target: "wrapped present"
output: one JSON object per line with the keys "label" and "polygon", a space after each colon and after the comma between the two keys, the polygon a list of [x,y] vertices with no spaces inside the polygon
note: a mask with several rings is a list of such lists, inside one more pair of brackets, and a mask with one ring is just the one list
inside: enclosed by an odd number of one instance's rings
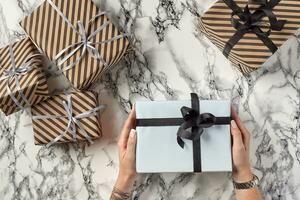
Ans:
{"label": "wrapped present", "polygon": [[98,78],[102,74],[108,69],[119,61],[125,53],[128,47],[129,43],[125,33],[121,33],[108,19],[104,12],[98,12],[96,7],[91,0],[46,0],[43,4],[38,7],[32,14],[26,17],[21,23],[21,25],[32,39],[44,52],[49,59],[55,62],[60,69],[75,87],[79,89],[85,89]]}
{"label": "wrapped present", "polygon": [[101,135],[99,121],[99,111],[104,107],[98,105],[97,95],[92,92],[76,92],[78,93],[66,94],[62,94],[57,96],[53,96],[45,101],[33,106],[31,110],[32,116],[35,144],[46,144],[49,146],[55,143],[62,143],[86,140],[91,143],[92,143],[94,139],[99,138]]}
{"label": "wrapped present", "polygon": [[250,73],[260,67],[272,54],[276,52],[279,47],[300,27],[300,1],[290,0],[273,0],[269,1],[263,0],[244,0],[237,1],[233,0],[218,0],[200,19],[200,29],[223,53],[232,63],[235,66],[244,74]]}
{"label": "wrapped present", "polygon": [[152,101],[136,102],[136,115],[137,119],[136,124],[137,137],[136,158],[136,164],[137,172],[144,173],[169,172],[202,172],[225,171],[232,171],[231,143],[230,126],[230,101],[220,101],[199,100],[197,94],[191,94],[191,100],[185,101]]}
{"label": "wrapped present", "polygon": [[42,70],[43,67],[42,56],[34,45],[28,37],[24,39],[1,49],[0,50],[0,107],[3,112],[7,115],[24,109],[40,102],[48,98],[48,88],[46,79],[44,74]]}

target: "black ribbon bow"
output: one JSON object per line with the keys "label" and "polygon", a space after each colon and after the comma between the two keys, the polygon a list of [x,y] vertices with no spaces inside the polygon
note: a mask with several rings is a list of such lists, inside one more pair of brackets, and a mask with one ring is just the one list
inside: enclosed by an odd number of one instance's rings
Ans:
{"label": "black ribbon bow", "polygon": [[231,117],[216,117],[210,113],[200,113],[200,105],[198,96],[194,93],[191,93],[191,103],[192,109],[184,106],[180,109],[183,116],[183,121],[180,126],[177,133],[177,142],[181,148],[184,148],[184,143],[183,138],[188,139],[193,141],[193,156],[194,172],[202,172],[201,157],[201,136],[205,129],[215,125],[221,125],[230,124]]}
{"label": "black ribbon bow", "polygon": [[200,140],[200,136],[202,135],[203,131],[204,128],[208,128],[216,124],[217,119],[213,114],[209,113],[204,113],[200,114],[199,111],[199,101],[198,96],[194,93],[191,94],[192,108],[190,108],[183,106],[181,109],[182,116],[184,121],[180,126],[177,133],[177,143],[182,147],[180,148],[184,148],[184,141],[181,139],[183,138],[191,140]]}
{"label": "black ribbon bow", "polygon": [[[287,20],[278,20],[272,10],[281,0],[249,0],[249,2],[244,9],[240,8],[233,0],[223,0],[226,5],[233,10],[231,17],[231,22],[232,26],[236,29],[236,33],[229,39],[225,46],[223,50],[223,54],[227,57],[232,49],[245,34],[251,32],[257,35],[258,38],[269,48],[272,53],[276,52],[278,48],[269,37],[272,30],[281,31],[285,24]],[[261,28],[266,24],[261,20],[265,17],[268,17],[269,22],[268,27],[269,28],[265,33]],[[258,4],[262,6],[258,7],[252,14],[249,9],[248,4]]]}

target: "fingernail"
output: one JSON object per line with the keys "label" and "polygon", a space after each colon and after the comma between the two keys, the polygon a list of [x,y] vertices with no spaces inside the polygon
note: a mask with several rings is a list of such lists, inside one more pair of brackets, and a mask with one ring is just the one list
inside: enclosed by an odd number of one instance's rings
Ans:
{"label": "fingernail", "polygon": [[231,124],[232,128],[237,128],[237,126],[234,120],[231,120]]}
{"label": "fingernail", "polygon": [[130,137],[133,138],[135,137],[136,131],[133,129],[131,129],[130,133]]}

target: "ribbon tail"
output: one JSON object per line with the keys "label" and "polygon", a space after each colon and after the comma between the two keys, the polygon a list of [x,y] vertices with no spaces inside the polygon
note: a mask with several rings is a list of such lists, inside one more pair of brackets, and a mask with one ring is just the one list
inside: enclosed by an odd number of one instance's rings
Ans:
{"label": "ribbon tail", "polygon": [[[64,63],[71,57],[82,47],[83,43],[81,42],[77,42],[77,43],[70,45],[69,46],[65,48],[61,51],[54,57],[54,61],[58,63],[56,64],[59,66],[63,65],[63,63]],[[75,49],[74,49],[64,57],[63,56],[66,52],[73,48],[76,47]],[[64,58],[61,58],[62,57]]]}
{"label": "ribbon tail", "polygon": [[88,40],[89,40],[94,37],[107,26],[107,25],[111,22],[107,21],[103,24],[92,33],[90,35],[88,38]]}
{"label": "ribbon tail", "polygon": [[69,122],[66,130],[55,138],[50,142],[46,145],[47,148],[58,142],[60,140],[61,140],[70,128],[71,124],[71,122]]}
{"label": "ribbon tail", "polygon": [[273,10],[267,9],[262,9],[262,11],[268,18],[270,22],[270,27],[272,30],[281,31],[284,26],[286,22],[286,20],[277,20],[276,16],[275,15],[272,11]]}
{"label": "ribbon tail", "polygon": [[100,17],[101,16],[106,14],[106,12],[102,11],[104,12],[100,12],[94,16],[89,20],[89,25],[96,20],[96,18]]}
{"label": "ribbon tail", "polygon": [[83,127],[82,127],[81,123],[77,120],[75,122],[76,124],[83,133],[85,137],[91,145],[92,144],[94,143],[91,138],[87,133]]}
{"label": "ribbon tail", "polygon": [[85,55],[87,49],[86,46],[84,46],[82,51],[80,57],[75,60],[74,62],[69,65],[68,65],[62,69],[62,71],[66,71],[69,70],[77,65],[82,59]]}
{"label": "ribbon tail", "polygon": [[37,53],[32,55],[31,55],[26,58],[26,62],[24,63],[30,63],[32,59],[39,57],[43,57],[43,54],[41,53]]}
{"label": "ribbon tail", "polygon": [[19,94],[24,102],[25,102],[26,106],[30,107],[30,103],[29,102],[26,98],[23,92],[23,88],[22,90],[21,87],[19,80],[17,76],[15,76],[16,86],[17,90],[19,93]]}
{"label": "ribbon tail", "polygon": [[46,147],[48,148],[59,141],[64,135],[66,133],[64,133],[60,135],[47,144]]}
{"label": "ribbon tail", "polygon": [[[6,86],[6,90],[8,94],[10,97],[19,108],[23,111],[25,109],[21,104],[12,93],[12,92],[9,86],[9,82],[7,82]],[[20,94],[20,91],[19,92]]]}
{"label": "ribbon tail", "polygon": [[7,75],[3,75],[5,76],[0,77],[0,81],[2,81],[7,79],[11,76]]}
{"label": "ribbon tail", "polygon": [[262,31],[260,28],[256,27],[253,30],[253,31],[257,36],[269,49],[273,54],[277,51],[278,48],[268,36],[263,32]]}
{"label": "ribbon tail", "polygon": [[223,50],[223,55],[227,58],[228,58],[230,53],[233,48],[244,35],[245,35],[246,31],[247,30],[241,30],[239,31],[238,31],[229,39],[225,45],[224,49]]}
{"label": "ribbon tail", "polygon": [[130,36],[132,35],[128,33],[125,33],[118,35],[111,38],[110,39],[99,42],[95,42],[91,44],[99,44],[97,45],[102,44],[109,43],[116,40],[126,37]]}
{"label": "ribbon tail", "polygon": [[76,127],[77,126],[73,123],[72,122],[69,129],[72,135],[73,141],[76,142],[77,140]]}
{"label": "ribbon tail", "polygon": [[177,142],[179,146],[183,149],[184,149],[184,142],[179,135],[178,137],[177,135]]}
{"label": "ribbon tail", "polygon": [[97,113],[105,108],[107,107],[105,105],[101,105],[93,109],[80,114],[75,117],[77,119],[86,118],[91,116],[95,116],[99,114]]}
{"label": "ribbon tail", "polygon": [[58,141],[62,139],[69,129],[71,124],[69,122],[68,127],[64,132],[59,135],[46,145],[47,148],[58,142]]}
{"label": "ribbon tail", "polygon": [[269,0],[267,4],[267,7],[272,8],[279,4],[281,0]]}
{"label": "ribbon tail", "polygon": [[98,50],[96,48],[89,44],[87,47],[87,52],[88,50],[89,55],[95,59],[99,59],[101,55],[100,54]]}
{"label": "ribbon tail", "polygon": [[109,64],[105,61],[101,54],[93,47],[91,48],[92,47],[88,47],[89,56],[90,54],[91,56],[91,57],[95,59],[100,60],[101,64],[102,62],[104,66],[106,68],[108,68]]}
{"label": "ribbon tail", "polygon": [[65,116],[61,116],[49,115],[35,115],[37,116],[32,116],[32,120],[39,120],[52,119],[56,119],[65,118]]}

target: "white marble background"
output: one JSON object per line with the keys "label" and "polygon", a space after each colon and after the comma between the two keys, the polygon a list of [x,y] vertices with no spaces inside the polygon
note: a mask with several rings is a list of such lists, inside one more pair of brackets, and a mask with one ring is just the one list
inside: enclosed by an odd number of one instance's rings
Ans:
{"label": "white marble background", "polygon": [[[190,92],[196,92],[204,99],[231,99],[238,110],[241,117],[252,134],[251,162],[255,173],[261,178],[261,189],[265,200],[300,200],[300,118],[300,35],[296,34],[259,70],[244,78],[237,70],[233,69],[225,58],[197,29],[197,18],[214,2],[207,0],[99,0],[96,4],[107,13],[115,23],[133,35],[135,51],[91,88],[100,93],[101,102],[109,106],[102,116],[103,137],[90,147],[83,144],[72,144],[58,145],[48,148],[33,145],[33,135],[30,117],[25,114],[18,113],[7,118],[0,114],[0,199],[87,199],[108,200],[118,171],[117,141],[122,124],[132,104],[137,100],[188,99]],[[222,173],[212,174],[148,174],[139,176],[134,193],[134,199],[169,200],[197,199],[210,200],[218,199],[222,200],[233,199],[234,195],[229,174]],[[0,0],[0,47],[8,44],[6,33],[17,38],[24,37],[24,33],[17,23],[39,5],[43,0]]]}

